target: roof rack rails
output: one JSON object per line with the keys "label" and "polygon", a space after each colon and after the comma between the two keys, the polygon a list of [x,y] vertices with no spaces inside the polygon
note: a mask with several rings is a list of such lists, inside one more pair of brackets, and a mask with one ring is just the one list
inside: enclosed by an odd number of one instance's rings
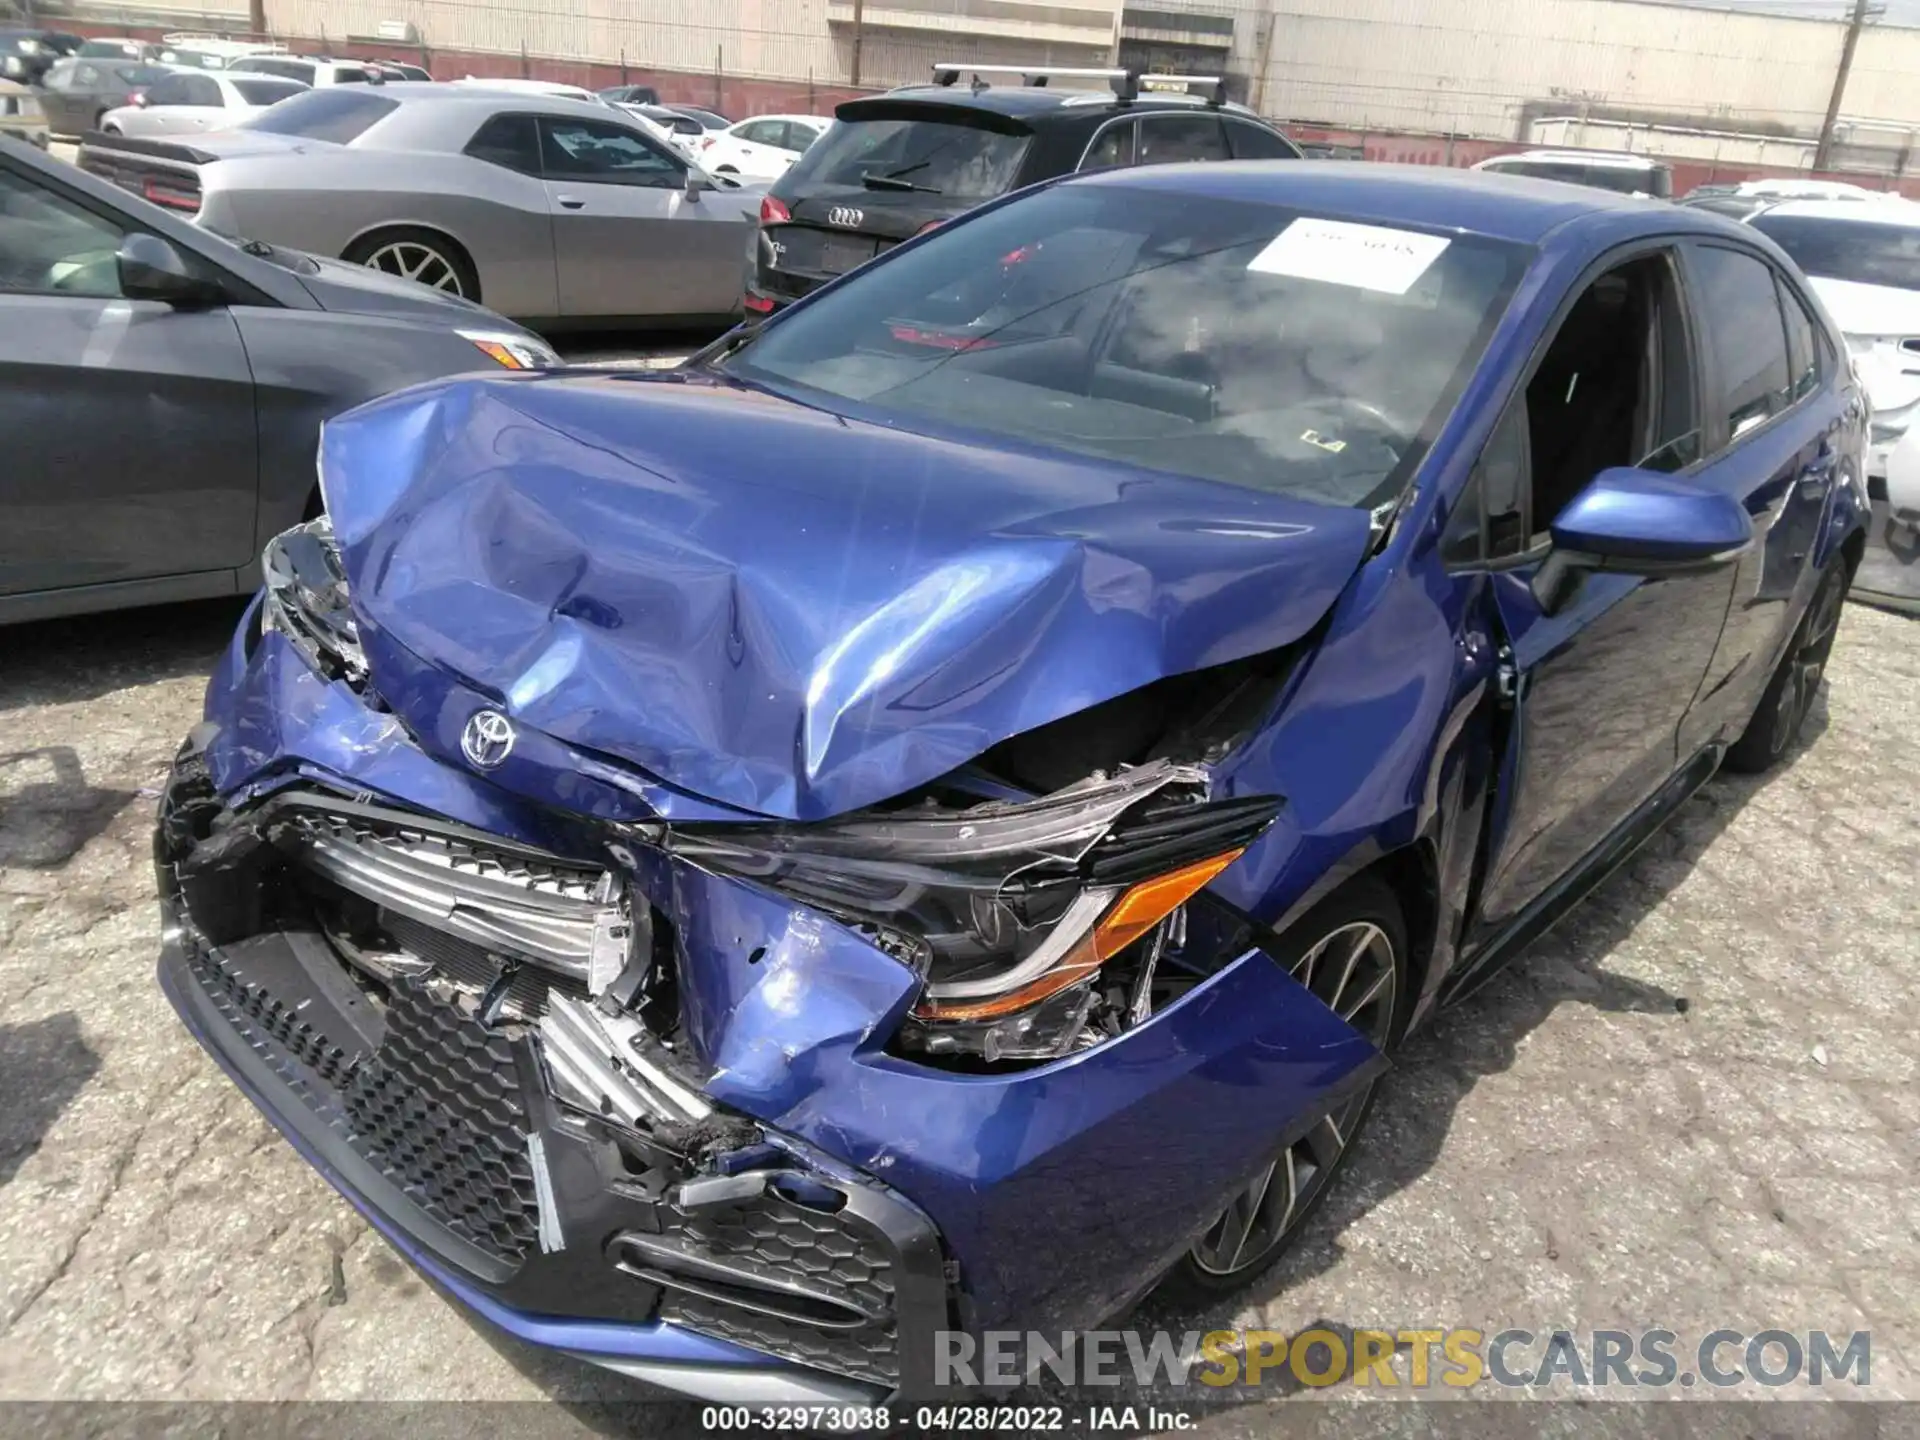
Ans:
{"label": "roof rack rails", "polygon": [[1226,81],[1224,76],[1155,75],[1127,69],[1005,65],[985,65],[956,62],[939,62],[931,66],[935,84],[944,87],[953,85],[963,73],[972,74],[971,86],[976,92],[987,87],[982,75],[1019,75],[1023,84],[1040,89],[1052,78],[1106,81],[1123,104],[1133,101],[1144,90],[1176,91],[1190,96],[1194,85],[1208,86],[1202,97],[1210,107],[1219,107],[1226,103]]}
{"label": "roof rack rails", "polygon": [[1127,85],[1133,74],[1125,69],[981,64],[953,62],[941,62],[932,65],[934,84],[944,87],[953,85],[964,72],[972,75],[972,88],[976,91],[987,88],[981,75],[1019,75],[1023,84],[1037,88],[1044,87],[1051,78],[1105,81],[1112,85],[1117,93],[1125,93],[1125,98],[1131,98],[1131,92],[1122,92],[1122,86]]}

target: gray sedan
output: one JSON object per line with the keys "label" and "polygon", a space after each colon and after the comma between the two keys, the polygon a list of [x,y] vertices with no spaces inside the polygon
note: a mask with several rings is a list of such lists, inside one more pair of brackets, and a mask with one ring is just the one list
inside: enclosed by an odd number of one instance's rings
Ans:
{"label": "gray sedan", "polygon": [[258,558],[265,540],[320,507],[314,461],[320,424],[332,415],[397,388],[467,370],[543,367],[557,359],[539,339],[470,303],[386,276],[256,243],[239,247],[10,139],[0,139],[0,436],[6,437],[0,487],[0,622],[239,592],[258,584]]}
{"label": "gray sedan", "polygon": [[317,89],[282,102],[231,131],[174,143],[92,136],[80,153],[81,166],[218,231],[346,258],[474,300],[539,328],[613,324],[707,324],[736,314],[741,294],[741,261],[760,199],[759,189],[713,178],[615,108],[468,84],[393,83]]}

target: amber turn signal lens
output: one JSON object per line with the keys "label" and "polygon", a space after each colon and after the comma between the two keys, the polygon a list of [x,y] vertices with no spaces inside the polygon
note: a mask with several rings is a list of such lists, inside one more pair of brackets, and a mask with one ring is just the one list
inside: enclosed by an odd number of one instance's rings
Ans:
{"label": "amber turn signal lens", "polygon": [[1016,990],[985,999],[946,1004],[930,1001],[916,1008],[913,1015],[924,1022],[949,1023],[991,1020],[1028,1008],[1086,978],[1153,928],[1245,853],[1242,847],[1131,886],[1050,971]]}

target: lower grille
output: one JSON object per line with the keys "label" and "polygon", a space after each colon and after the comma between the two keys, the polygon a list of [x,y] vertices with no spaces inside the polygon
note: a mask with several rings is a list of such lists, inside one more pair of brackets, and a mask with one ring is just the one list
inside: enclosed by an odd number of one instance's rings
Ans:
{"label": "lower grille", "polygon": [[518,1260],[536,1246],[538,1214],[526,1140],[527,1120],[511,1045],[501,1033],[491,1032],[453,1004],[437,999],[425,983],[401,979],[390,988],[386,1040],[370,1063],[359,1066],[341,1093],[357,1145],[434,1220],[498,1258]]}
{"label": "lower grille", "polygon": [[898,1377],[892,1246],[846,1213],[826,1214],[795,1203],[770,1190],[742,1208],[684,1215],[662,1228],[696,1251],[774,1280],[791,1276],[873,1318],[865,1325],[828,1328],[754,1311],[708,1297],[668,1289],[661,1307],[662,1319],[815,1367],[893,1387]]}
{"label": "lower grille", "polygon": [[352,1055],[246,971],[245,957],[226,951],[197,951],[188,958],[198,981],[255,1051],[269,1059],[293,1092],[338,1131],[357,1154],[405,1191],[411,1201],[442,1227],[496,1259],[517,1264],[537,1245],[538,1211],[526,1140],[527,1121],[511,1046],[421,982],[401,981],[392,986],[379,1045]]}

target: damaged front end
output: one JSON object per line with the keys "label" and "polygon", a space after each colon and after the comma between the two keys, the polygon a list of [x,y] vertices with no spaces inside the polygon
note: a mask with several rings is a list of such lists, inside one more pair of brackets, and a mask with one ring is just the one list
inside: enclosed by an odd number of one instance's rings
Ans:
{"label": "damaged front end", "polygon": [[1278,799],[1216,792],[1215,764],[1278,692],[1297,652],[1265,652],[1148,686],[1024,732],[896,798],[813,821],[740,814],[520,725],[506,749],[450,765],[448,743],[489,701],[397,665],[392,636],[362,632],[328,526],[320,521],[281,536],[266,556],[267,592],[237,634],[164,797],[155,850],[166,926],[162,984],[195,1035],[286,1134],[399,1247],[459,1299],[522,1338],[711,1399],[856,1399],[930,1392],[940,1330],[1094,1325],[1137,1297],[1218,1213],[1223,1197],[1381,1069],[1380,1054],[1262,952],[1263,937],[1205,891],[1231,865],[1291,841]]}
{"label": "damaged front end", "polygon": [[[407,1252],[450,1286],[524,1315],[562,1316],[599,1361],[680,1389],[766,1398],[870,1399],[907,1383],[899,1357],[930,1353],[930,1334],[948,1323],[947,1289],[936,1231],[914,1206],[797,1139],[717,1108],[701,1093],[698,1066],[647,1023],[672,1002],[669,929],[612,869],[564,860],[415,814],[295,786],[240,815],[215,800],[202,757],[183,754],[164,802],[155,853],[169,922],[162,983],[195,1034],[315,1163]],[[809,1369],[776,1382],[753,1374],[772,1357]],[[627,1349],[602,1350],[594,1329],[627,1326]]]}

